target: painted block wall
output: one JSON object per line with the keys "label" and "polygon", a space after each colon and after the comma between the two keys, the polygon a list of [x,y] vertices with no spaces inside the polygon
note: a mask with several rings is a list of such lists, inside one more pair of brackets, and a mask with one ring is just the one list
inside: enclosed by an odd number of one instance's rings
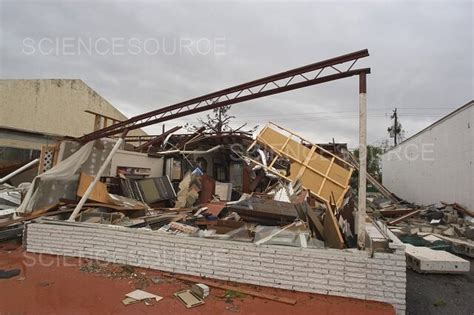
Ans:
{"label": "painted block wall", "polygon": [[402,143],[397,147],[385,153],[382,157],[382,174],[384,186],[400,197],[414,203],[422,205],[434,204],[442,201],[459,203],[468,209],[474,210],[474,102],[469,106]]}
{"label": "painted block wall", "polygon": [[340,250],[330,249],[306,249],[281,246],[260,246],[250,243],[205,239],[174,235],[169,235],[146,229],[133,229],[122,227],[83,223],[70,223],[49,220],[38,223],[30,223],[25,230],[24,243],[28,252],[40,253],[89,258],[170,272],[293,290],[386,302],[393,305],[399,315],[405,313],[406,268],[404,245],[396,238],[391,245],[394,253],[376,253],[371,258],[368,252],[355,249]]}
{"label": "painted block wall", "polygon": [[[128,118],[113,106],[109,102],[81,80],[58,79],[18,80],[7,79],[0,81],[0,122],[0,126],[23,130],[56,135],[79,137],[94,130],[94,116],[83,111],[89,110],[121,120]],[[131,131],[128,135],[146,135],[141,129]]]}

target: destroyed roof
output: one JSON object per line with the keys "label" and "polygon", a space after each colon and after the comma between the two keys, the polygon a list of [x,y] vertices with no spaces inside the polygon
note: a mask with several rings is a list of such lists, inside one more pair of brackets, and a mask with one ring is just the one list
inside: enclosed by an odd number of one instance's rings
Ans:
{"label": "destroyed roof", "polygon": [[[217,133],[203,133],[197,138],[187,143],[186,146],[187,149],[192,149],[197,146],[204,143],[210,145],[214,145],[231,144],[236,143],[249,144],[252,140],[251,134],[244,132],[223,132],[219,134]],[[169,142],[175,144],[193,135],[193,133],[188,133],[186,134],[174,134],[170,137]]]}

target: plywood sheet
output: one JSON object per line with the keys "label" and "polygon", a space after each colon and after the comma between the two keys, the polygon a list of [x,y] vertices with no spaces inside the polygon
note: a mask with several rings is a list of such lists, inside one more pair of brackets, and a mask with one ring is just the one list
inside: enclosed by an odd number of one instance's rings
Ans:
{"label": "plywood sheet", "polygon": [[336,248],[340,249],[344,248],[344,242],[340,231],[339,226],[335,217],[331,210],[329,205],[326,206],[324,221],[324,233],[325,241],[326,245],[332,248]]}
{"label": "plywood sheet", "polygon": [[[108,192],[105,184],[99,181],[95,186],[91,193],[88,197],[88,199],[98,202],[108,204],[115,204],[115,202],[110,196]],[[81,172],[79,183],[77,190],[77,196],[82,197],[94,179],[94,177]]]}

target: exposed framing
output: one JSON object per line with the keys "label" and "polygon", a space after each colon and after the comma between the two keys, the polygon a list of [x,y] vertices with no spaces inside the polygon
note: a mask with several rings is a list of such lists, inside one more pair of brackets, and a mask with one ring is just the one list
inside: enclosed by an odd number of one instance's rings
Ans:
{"label": "exposed framing", "polygon": [[[349,183],[353,170],[353,166],[332,153],[315,144],[314,144],[293,132],[270,122],[262,130],[257,136],[255,141],[248,147],[247,152],[251,150],[257,143],[270,150],[276,154],[268,166],[252,159],[248,159],[252,162],[265,168],[269,171],[283,179],[289,181],[293,181],[300,180],[304,189],[309,190],[312,195],[319,200],[327,204],[331,201],[331,196],[334,196],[336,206],[341,207],[344,197],[349,187]],[[283,157],[289,159],[291,163],[290,173],[287,177],[274,169],[273,166],[278,159]],[[307,143],[311,146],[309,148],[301,143]],[[312,177],[310,181],[308,177]]]}

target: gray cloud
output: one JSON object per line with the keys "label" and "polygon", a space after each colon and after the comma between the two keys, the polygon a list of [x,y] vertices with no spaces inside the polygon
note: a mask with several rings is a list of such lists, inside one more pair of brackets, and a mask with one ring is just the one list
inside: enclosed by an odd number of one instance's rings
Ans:
{"label": "gray cloud", "polygon": [[[400,119],[408,136],[473,98],[473,6],[471,1],[443,2],[351,2],[255,2],[238,1],[226,3],[217,1],[169,2],[98,2],[79,1],[66,3],[1,1],[0,73],[3,78],[80,78],[127,115],[134,115],[288,69],[368,47],[370,55],[359,66],[371,66],[373,72],[368,76],[369,143],[387,138],[388,116],[394,107],[399,107]],[[347,141],[353,148],[357,143],[358,119],[358,85],[355,77],[235,105],[231,111],[237,118],[235,123],[263,124],[270,120],[294,130],[315,141]],[[42,37],[55,38],[73,37],[85,40],[102,38],[155,38],[161,41],[160,53],[154,55],[125,53],[119,56],[94,54],[69,55],[25,55],[23,39],[30,38],[38,42]],[[180,53],[166,54],[161,49],[173,49],[172,42],[183,38],[206,39],[225,38],[225,55]],[[197,115],[165,123],[168,127],[195,120]],[[161,126],[146,128],[151,132],[162,130]]]}

